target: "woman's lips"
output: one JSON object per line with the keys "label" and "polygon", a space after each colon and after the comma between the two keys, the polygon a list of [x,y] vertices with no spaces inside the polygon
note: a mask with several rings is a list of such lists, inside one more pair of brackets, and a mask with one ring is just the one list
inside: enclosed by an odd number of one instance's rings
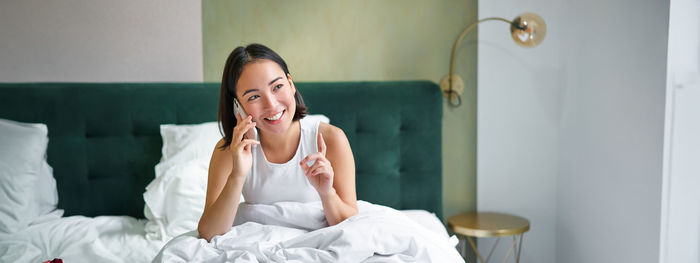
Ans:
{"label": "woman's lips", "polygon": [[286,113],[286,110],[283,110],[281,113],[280,117],[276,120],[270,120],[266,118],[264,118],[265,122],[269,123],[270,124],[277,124],[282,122],[283,118]]}

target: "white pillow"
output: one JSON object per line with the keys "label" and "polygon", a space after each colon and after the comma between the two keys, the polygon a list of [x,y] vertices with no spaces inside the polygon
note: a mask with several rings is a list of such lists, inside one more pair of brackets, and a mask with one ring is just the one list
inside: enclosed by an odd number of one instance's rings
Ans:
{"label": "white pillow", "polygon": [[36,198],[37,198],[36,203],[38,206],[38,210],[39,216],[46,215],[56,210],[58,201],[58,195],[57,190],[56,181],[53,175],[53,169],[47,162],[45,158],[40,165],[39,175],[35,184]]}
{"label": "white pillow", "polygon": [[0,118],[0,167],[0,233],[13,233],[27,227],[28,224],[40,215],[36,184],[40,175],[48,143],[48,130],[45,124],[35,124],[21,123]]}
{"label": "white pillow", "polygon": [[151,240],[159,240],[166,241],[173,237],[196,229],[205,204],[209,160],[200,159],[172,165],[148,185],[144,194],[145,205],[144,212],[147,219],[145,229],[147,238]]}
{"label": "white pillow", "polygon": [[309,122],[309,123],[322,122],[329,124],[330,122],[329,118],[327,116],[320,114],[314,114],[312,115],[308,115],[303,118],[310,121]]}
{"label": "white pillow", "polygon": [[155,167],[155,179],[147,186],[144,195],[144,214],[148,220],[146,224],[146,237],[152,240],[168,240],[173,237],[192,230],[196,228],[204,206],[209,162],[216,145],[222,137],[215,121],[201,124],[187,125],[180,125],[166,124],[160,126],[161,135],[163,140],[162,155],[161,161]]}
{"label": "white pillow", "polygon": [[222,137],[219,131],[217,122],[207,122],[207,123],[188,125],[180,125],[168,124],[160,125],[160,131],[163,142],[161,162],[156,166],[156,176],[163,174],[171,165],[199,159],[205,159],[210,160],[215,146]]}
{"label": "white pillow", "polygon": [[[206,191],[209,163],[216,144],[222,138],[216,122],[209,122],[195,125],[161,125],[161,134],[163,141],[162,157],[160,163],[155,166],[156,177],[146,188],[144,195],[145,206],[144,213],[148,221],[146,225],[146,237],[152,240],[165,240],[196,229],[203,210],[206,197]],[[316,119],[328,123],[328,117],[321,115],[309,115],[304,118]],[[244,202],[242,194],[240,200]]]}
{"label": "white pillow", "polygon": [[445,227],[438,217],[433,213],[429,212],[425,210],[402,210],[400,211],[420,225],[430,230],[441,237],[449,240],[449,235]]}

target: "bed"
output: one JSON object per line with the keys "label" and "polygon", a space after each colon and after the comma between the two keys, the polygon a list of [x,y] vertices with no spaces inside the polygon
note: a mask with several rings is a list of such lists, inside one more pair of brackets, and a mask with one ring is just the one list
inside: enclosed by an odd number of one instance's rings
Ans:
{"label": "bed", "polygon": [[[147,186],[151,189],[166,158],[164,124],[187,129],[199,129],[215,121],[219,91],[219,83],[0,83],[0,118],[23,123],[45,123],[48,134],[48,144],[45,148],[45,160],[52,169],[51,178],[34,182],[26,201],[18,200],[17,207],[33,206],[32,198],[51,192],[51,180],[55,180],[54,186],[57,197],[52,207],[51,202],[23,224],[16,224],[14,230],[0,231],[0,262],[37,262],[58,258],[68,262],[149,262],[173,236],[165,226],[151,222],[159,212],[147,203]],[[399,210],[420,225],[447,238],[447,234],[442,223],[442,190],[441,153],[442,99],[437,85],[427,81],[404,81],[400,82],[353,82],[297,83],[311,114],[322,114],[345,132],[350,142],[356,162],[356,183],[358,200]],[[10,183],[23,179],[5,171],[3,182]],[[16,143],[9,133],[2,135],[8,144]],[[5,219],[13,209],[0,209]],[[182,159],[174,158],[172,163],[182,163]],[[170,205],[161,198],[161,206]],[[179,234],[188,228],[180,226]]]}

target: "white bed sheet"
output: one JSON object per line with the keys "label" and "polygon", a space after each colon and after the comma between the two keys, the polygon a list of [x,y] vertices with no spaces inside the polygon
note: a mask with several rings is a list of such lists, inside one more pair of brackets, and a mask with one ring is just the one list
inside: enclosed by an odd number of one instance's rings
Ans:
{"label": "white bed sheet", "polygon": [[[66,263],[83,262],[150,262],[169,240],[150,240],[146,238],[144,228],[147,220],[124,216],[101,216],[93,218],[80,216],[61,217],[63,210],[57,210],[36,220],[28,228],[11,235],[0,234],[0,262],[41,262],[61,257]],[[422,210],[404,210],[403,213],[416,222],[432,231],[442,238],[449,239],[447,232],[438,218],[432,213]],[[455,240],[452,236],[450,244],[455,245]]]}
{"label": "white bed sheet", "polygon": [[61,217],[62,210],[57,210],[52,213],[36,221],[27,228],[12,235],[0,235],[0,262],[41,262],[59,257],[66,263],[81,262],[149,262],[166,242],[146,240],[144,231],[145,219],[141,220],[126,216],[101,216],[93,218],[80,216]]}

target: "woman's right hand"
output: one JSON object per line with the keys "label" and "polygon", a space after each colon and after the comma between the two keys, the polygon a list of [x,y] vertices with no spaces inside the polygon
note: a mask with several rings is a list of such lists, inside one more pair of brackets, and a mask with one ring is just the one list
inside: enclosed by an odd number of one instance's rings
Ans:
{"label": "woman's right hand", "polygon": [[261,144],[253,138],[248,138],[249,134],[254,134],[250,130],[255,128],[256,123],[251,121],[253,117],[248,116],[243,120],[240,115],[236,114],[237,124],[233,129],[233,136],[230,147],[233,160],[232,176],[240,179],[245,178],[252,168],[252,147]]}

